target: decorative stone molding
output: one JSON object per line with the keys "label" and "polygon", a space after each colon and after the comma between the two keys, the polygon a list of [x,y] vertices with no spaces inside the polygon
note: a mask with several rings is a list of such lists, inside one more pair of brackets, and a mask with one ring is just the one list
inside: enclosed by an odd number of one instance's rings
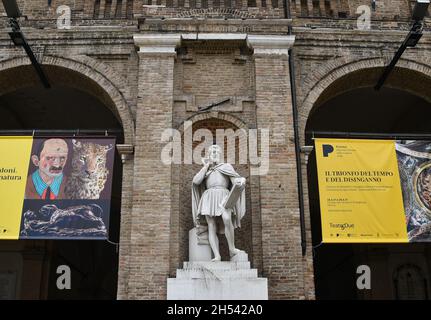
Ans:
{"label": "decorative stone molding", "polygon": [[[197,113],[193,114],[192,116],[186,119],[186,121],[190,121],[194,123],[205,120],[213,119],[217,119],[226,121],[236,126],[236,128],[248,130],[250,127],[244,121],[232,114],[223,112],[215,111],[207,111],[209,112]],[[183,134],[184,126],[182,122],[180,125],[175,128],[180,131],[182,135]]]}
{"label": "decorative stone molding", "polygon": [[254,55],[288,55],[288,51],[293,45],[295,40],[295,36],[271,35],[248,35],[247,40],[249,47],[254,48]]}
{"label": "decorative stone molding", "polygon": [[[210,48],[204,46],[202,50],[200,47],[197,51],[195,48],[185,47],[180,47],[177,51],[177,55],[178,59],[180,59],[183,64],[196,64],[196,53],[204,52],[205,53],[210,53],[208,52],[214,53],[214,47]],[[224,53],[228,53],[232,55],[232,64],[242,65],[246,64],[249,58],[249,53],[246,51],[250,51],[250,49],[241,47],[224,49],[223,45],[219,45],[221,49],[218,53],[222,54]],[[221,43],[225,44],[225,41],[218,41]]]}
{"label": "decorative stone molding", "polygon": [[180,45],[181,39],[181,34],[138,34],[133,36],[134,42],[137,47],[139,47],[139,52],[149,54],[171,54],[175,55],[176,53],[175,49]]}
{"label": "decorative stone molding", "polygon": [[139,52],[144,53],[169,54],[175,54],[175,49],[180,46],[181,41],[243,41],[247,43],[250,48],[254,49],[254,54],[277,55],[288,55],[288,51],[293,45],[295,40],[295,36],[275,35],[249,35],[245,33],[204,33],[166,34],[158,33],[156,34],[140,34],[134,35],[134,41],[136,46],[139,47]]}
{"label": "decorative stone molding", "polygon": [[303,155],[301,163],[306,166],[308,163],[309,157],[312,152],[313,152],[314,148],[314,146],[301,146],[300,151]]}
{"label": "decorative stone molding", "polygon": [[133,145],[125,144],[117,144],[116,147],[121,157],[123,165],[128,159],[129,159],[133,156],[134,152],[134,147]]}
{"label": "decorative stone molding", "polygon": [[314,146],[301,146],[300,151],[305,154],[308,155],[314,150]]}
{"label": "decorative stone molding", "polygon": [[187,111],[196,111],[197,107],[195,105],[195,95],[191,94],[179,94],[181,93],[174,95],[174,101],[177,102],[183,102]]}
{"label": "decorative stone molding", "polygon": [[[217,111],[232,112],[242,112],[244,108],[244,103],[249,102],[251,103],[255,101],[255,95],[251,95],[249,96],[239,96],[223,97],[230,100],[211,108],[211,110]],[[196,103],[196,99],[195,95],[191,94],[178,94],[174,97],[174,101],[184,103],[186,112],[198,112],[200,107],[204,106],[205,104],[198,106]],[[208,100],[206,103],[208,105],[218,102],[218,100]],[[205,112],[204,110],[200,112]]]}
{"label": "decorative stone molding", "polygon": [[190,33],[186,34],[182,34],[181,38],[184,40],[195,40],[204,41],[202,40],[209,41],[241,41],[241,40],[245,41],[247,38],[247,34],[237,33]]}

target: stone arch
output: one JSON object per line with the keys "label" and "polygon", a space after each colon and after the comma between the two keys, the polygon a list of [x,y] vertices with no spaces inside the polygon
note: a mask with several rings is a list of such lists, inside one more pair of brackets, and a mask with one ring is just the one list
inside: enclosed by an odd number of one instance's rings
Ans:
{"label": "stone arch", "polygon": [[182,133],[183,133],[183,123],[186,121],[190,121],[194,123],[200,121],[204,120],[213,119],[223,120],[229,122],[235,126],[240,129],[248,129],[249,127],[245,122],[238,118],[230,114],[224,112],[212,111],[210,112],[198,113],[193,115],[188,118],[182,123],[180,125],[177,129]]}
{"label": "stone arch", "polygon": [[[193,128],[198,124],[202,122],[214,120],[212,121],[218,121],[227,123],[230,127],[229,129],[239,130],[243,130],[248,131],[249,127],[246,123],[239,118],[235,116],[228,113],[216,111],[211,111],[209,112],[197,113],[191,116],[182,122],[177,128],[177,129],[183,137],[184,133],[184,123],[187,121],[192,122],[192,126]],[[245,136],[248,144],[248,132]],[[236,153],[235,156],[238,161],[238,153]],[[240,145],[243,146],[245,145]]]}
{"label": "stone arch", "polygon": [[[96,96],[105,103],[119,120],[123,128],[124,134],[124,139],[126,144],[133,144],[134,138],[134,123],[132,113],[125,96],[127,81],[112,68],[105,64],[87,56],[60,57],[54,56],[44,56],[42,60],[43,68],[48,69],[58,67],[74,72],[78,75],[83,77],[93,83],[100,91],[100,96]],[[26,57],[22,56],[0,61],[0,72],[11,71],[15,68],[30,66],[30,60]],[[26,86],[30,84],[34,75],[29,76],[29,79],[24,79],[22,75],[16,75],[22,82],[17,81],[8,83],[2,83],[2,93],[6,93]],[[86,91],[84,87],[79,89]]]}
{"label": "stone arch", "polygon": [[[321,98],[322,94],[338,80],[350,74],[360,71],[364,71],[368,69],[382,70],[387,63],[385,59],[381,57],[374,57],[370,58],[349,60],[345,58],[328,62],[309,76],[304,82],[304,87],[302,92],[304,92],[304,97],[300,106],[299,113],[299,126],[301,134],[301,143],[305,144],[305,131],[308,118],[316,103]],[[408,58],[405,58],[400,60],[396,66],[397,70],[404,70],[417,73],[431,80],[431,59],[426,58],[421,61],[414,61]],[[386,83],[387,87],[400,88],[415,94],[420,94],[418,92],[403,86],[399,83],[395,84]],[[427,100],[431,101],[431,96],[427,96],[424,92],[422,96]],[[374,77],[370,77],[369,82],[377,79]]]}

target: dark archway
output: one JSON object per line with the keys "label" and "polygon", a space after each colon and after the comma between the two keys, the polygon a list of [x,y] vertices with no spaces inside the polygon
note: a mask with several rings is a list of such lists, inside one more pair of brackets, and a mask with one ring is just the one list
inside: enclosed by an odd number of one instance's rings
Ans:
{"label": "dark archway", "polygon": [[[307,121],[305,136],[306,144],[313,145],[313,136],[330,137],[334,133],[339,137],[349,137],[348,133],[405,134],[431,134],[431,128],[428,120],[431,115],[431,104],[426,99],[428,93],[420,94],[423,83],[423,74],[409,79],[409,90],[405,90],[399,84],[401,79],[396,76],[389,80],[388,86],[380,91],[376,91],[371,87],[365,84],[368,80],[363,72],[356,72],[341,79],[324,91],[314,106]],[[314,250],[314,266],[316,293],[316,299],[395,299],[393,279],[393,269],[398,265],[410,262],[420,264],[425,272],[429,273],[428,264],[431,258],[428,244],[385,245],[357,244],[328,244],[320,245],[321,237],[321,232],[319,200],[315,155],[311,152],[308,162],[307,171],[312,235]],[[370,266],[372,271],[371,290],[358,290],[356,286],[357,275],[356,271],[357,267],[364,264]],[[411,90],[415,82],[417,86],[415,90]],[[328,132],[325,136],[318,132]]]}
{"label": "dark archway", "polygon": [[426,277],[424,277],[422,269],[416,265],[405,264],[398,267],[394,273],[393,278],[395,290],[395,295],[396,299],[401,300],[428,300],[428,286]]}
{"label": "dark archway", "polygon": [[[0,254],[8,258],[12,264],[0,263],[0,272],[7,272],[17,267],[14,299],[116,299],[118,274],[118,251],[115,243],[119,243],[121,200],[122,162],[117,152],[116,153],[112,193],[109,237],[112,244],[106,241],[68,240],[24,240],[0,242]],[[84,75],[61,67],[50,66],[45,68],[52,85],[52,89],[45,89],[38,82],[30,66],[22,66],[0,72],[0,131],[1,135],[14,134],[28,134],[35,130],[35,135],[62,136],[72,134],[85,134],[85,130],[91,130],[92,134],[104,134],[107,130],[110,135],[115,135],[119,144],[125,142],[120,118],[116,112],[114,103],[98,84]],[[71,269],[71,290],[57,290],[56,281],[58,276],[56,272],[59,265],[68,265]],[[5,84],[6,77],[10,83]]]}

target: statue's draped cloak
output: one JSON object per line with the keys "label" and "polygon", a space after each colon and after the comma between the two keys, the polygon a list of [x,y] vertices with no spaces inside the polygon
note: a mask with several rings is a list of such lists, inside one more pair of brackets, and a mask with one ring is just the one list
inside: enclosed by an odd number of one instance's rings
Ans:
{"label": "statue's draped cloak", "polygon": [[[221,163],[208,170],[205,175],[205,179],[201,183],[199,184],[192,183],[192,209],[193,217],[194,221],[200,224],[205,224],[207,221],[202,221],[200,213],[198,211],[201,198],[206,189],[206,178],[212,171],[216,170],[220,173],[226,176],[236,178],[242,178],[234,169],[231,164],[225,163]],[[234,228],[241,227],[241,220],[245,214],[245,189],[243,189],[240,196],[233,209],[232,215],[232,220]],[[223,234],[224,232],[224,227],[223,223],[218,224],[217,232]],[[233,187],[230,181],[229,190]]]}

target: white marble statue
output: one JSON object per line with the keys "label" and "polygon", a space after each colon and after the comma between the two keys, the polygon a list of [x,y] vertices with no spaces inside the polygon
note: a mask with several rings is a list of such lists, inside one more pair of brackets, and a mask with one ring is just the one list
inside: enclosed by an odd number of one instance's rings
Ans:
{"label": "white marble statue", "polygon": [[[208,240],[214,257],[211,261],[221,261],[217,236],[217,233],[221,234],[225,234],[229,248],[231,260],[235,255],[245,252],[236,248],[234,242],[234,229],[240,227],[241,221],[245,213],[245,187],[246,179],[240,176],[229,163],[222,163],[220,159],[221,151],[220,146],[216,145],[209,146],[207,157],[202,159],[203,167],[193,178],[192,189],[192,208],[194,223],[196,227],[206,223],[208,226]],[[238,196],[229,197],[229,196],[234,185],[239,192]],[[230,206],[225,203],[229,199],[235,202],[230,201]]]}

